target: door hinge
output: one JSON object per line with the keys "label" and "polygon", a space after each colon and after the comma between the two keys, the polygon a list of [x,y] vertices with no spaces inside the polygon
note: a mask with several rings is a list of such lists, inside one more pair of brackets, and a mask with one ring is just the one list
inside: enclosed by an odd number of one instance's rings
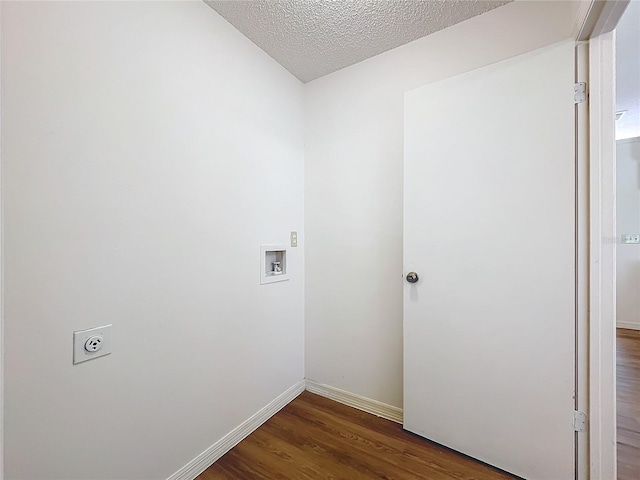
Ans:
{"label": "door hinge", "polygon": [[586,430],[587,421],[587,417],[585,413],[580,411],[574,411],[574,430],[577,432],[585,432]]}
{"label": "door hinge", "polygon": [[578,82],[574,84],[574,103],[577,104],[583,103],[586,101],[587,95],[586,82]]}

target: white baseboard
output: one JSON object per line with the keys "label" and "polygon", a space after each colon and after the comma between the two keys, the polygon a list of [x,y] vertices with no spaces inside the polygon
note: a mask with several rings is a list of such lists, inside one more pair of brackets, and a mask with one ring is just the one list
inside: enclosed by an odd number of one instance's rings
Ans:
{"label": "white baseboard", "polygon": [[291,387],[251,417],[237,427],[168,478],[167,480],[193,480],[211,465],[244,439],[304,391],[306,382],[302,380]]}
{"label": "white baseboard", "polygon": [[619,328],[627,329],[640,330],[640,324],[638,323],[624,322],[617,322],[616,327]]}
{"label": "white baseboard", "polygon": [[319,395],[346,405],[383,418],[399,423],[403,423],[403,410],[399,408],[330,386],[318,383],[307,379],[305,382],[306,390]]}

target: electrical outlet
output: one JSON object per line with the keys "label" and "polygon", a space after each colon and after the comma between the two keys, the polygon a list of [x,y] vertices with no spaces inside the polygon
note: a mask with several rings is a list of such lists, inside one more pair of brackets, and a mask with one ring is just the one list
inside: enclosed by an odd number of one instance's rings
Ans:
{"label": "electrical outlet", "polygon": [[640,244],[640,234],[623,234],[621,238],[621,243],[624,244]]}
{"label": "electrical outlet", "polygon": [[298,240],[297,233],[296,231],[292,231],[290,234],[290,246],[293,247],[297,247],[297,242]]}
{"label": "electrical outlet", "polygon": [[85,351],[91,353],[95,353],[101,350],[103,346],[103,339],[102,335],[94,335],[89,338],[85,343],[84,347]]}
{"label": "electrical outlet", "polygon": [[73,332],[73,341],[74,345],[73,356],[73,364],[79,363],[109,354],[111,353],[111,346],[110,337],[112,325],[108,325],[84,330]]}

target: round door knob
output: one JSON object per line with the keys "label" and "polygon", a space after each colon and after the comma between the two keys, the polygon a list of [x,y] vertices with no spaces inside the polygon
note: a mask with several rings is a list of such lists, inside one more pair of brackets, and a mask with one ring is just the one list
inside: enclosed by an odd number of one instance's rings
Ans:
{"label": "round door knob", "polygon": [[418,282],[419,278],[418,274],[415,272],[409,272],[406,277],[406,280],[410,283],[414,283]]}

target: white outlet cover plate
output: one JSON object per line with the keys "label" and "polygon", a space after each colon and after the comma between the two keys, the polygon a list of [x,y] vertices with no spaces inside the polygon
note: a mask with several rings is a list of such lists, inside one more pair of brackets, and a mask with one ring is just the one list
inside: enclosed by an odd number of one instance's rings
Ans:
{"label": "white outlet cover plate", "polygon": [[[73,364],[77,364],[89,360],[110,354],[111,352],[111,324],[103,326],[95,327],[90,329],[73,332]],[[102,348],[95,352],[90,352],[86,351],[85,346],[86,341],[91,337],[98,335],[103,337]]]}

